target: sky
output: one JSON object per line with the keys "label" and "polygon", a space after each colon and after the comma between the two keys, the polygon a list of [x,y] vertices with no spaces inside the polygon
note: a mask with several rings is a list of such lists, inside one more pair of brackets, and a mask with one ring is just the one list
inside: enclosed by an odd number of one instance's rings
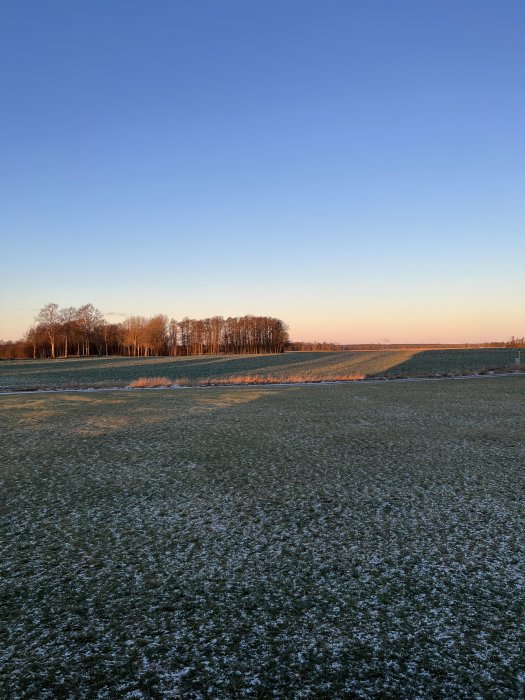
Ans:
{"label": "sky", "polygon": [[93,302],[110,320],[164,313],[173,318],[257,314],[281,317],[289,326],[292,339],[346,342],[477,342],[525,335],[525,2],[475,0],[140,0],[3,0],[0,6],[0,339],[21,338],[42,306],[50,302],[69,307]]}

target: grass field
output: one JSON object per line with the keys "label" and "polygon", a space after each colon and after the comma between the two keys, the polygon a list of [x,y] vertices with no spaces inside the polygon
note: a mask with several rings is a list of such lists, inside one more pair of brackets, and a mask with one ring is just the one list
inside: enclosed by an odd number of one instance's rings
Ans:
{"label": "grass field", "polygon": [[[185,391],[113,392],[1,396],[0,462],[2,513],[0,648],[0,696],[7,698],[423,698],[523,698],[525,687],[525,505],[525,376],[465,381],[191,389]],[[99,367],[132,372],[134,364],[100,361]],[[271,358],[276,364],[290,361],[287,356]]]}
{"label": "grass field", "polygon": [[443,374],[459,374],[494,368],[514,367],[516,349],[475,349],[471,350],[447,350],[361,351],[340,353],[296,352],[276,355],[244,356],[211,356],[184,358],[97,358],[57,360],[32,360],[0,362],[0,389],[58,388],[77,387],[123,387],[142,377],[165,377],[177,383],[201,384],[244,380],[281,382],[294,381],[315,381],[384,376],[428,376]]}

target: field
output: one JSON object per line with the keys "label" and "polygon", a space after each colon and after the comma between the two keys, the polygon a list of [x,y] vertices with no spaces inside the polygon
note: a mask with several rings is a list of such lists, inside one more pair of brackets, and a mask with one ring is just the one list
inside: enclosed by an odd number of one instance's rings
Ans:
{"label": "field", "polygon": [[[525,376],[519,375],[462,381],[211,388],[165,391],[0,395],[0,492],[2,496],[2,549],[0,559],[0,697],[18,698],[392,698],[523,699],[525,690],[525,503]],[[141,361],[76,362],[79,377],[94,376],[98,382],[117,367],[122,383],[145,370]],[[37,384],[67,363],[27,363]],[[287,355],[264,359],[274,372],[290,361]],[[171,366],[175,375],[180,364],[188,377],[190,361],[176,361]],[[219,359],[218,366],[245,361]],[[57,385],[70,376],[56,374]],[[205,372],[202,359],[195,372]]]}
{"label": "field", "polygon": [[267,382],[324,381],[370,377],[430,376],[476,372],[494,368],[515,367],[514,361],[517,354],[516,349],[473,349],[469,350],[419,350],[361,351],[340,353],[314,352],[295,352],[276,355],[244,356],[206,356],[186,358],[127,358],[123,357],[0,362],[0,390],[15,389],[91,387],[123,387],[142,377],[161,377],[169,379],[174,383],[195,384],[240,381]]}

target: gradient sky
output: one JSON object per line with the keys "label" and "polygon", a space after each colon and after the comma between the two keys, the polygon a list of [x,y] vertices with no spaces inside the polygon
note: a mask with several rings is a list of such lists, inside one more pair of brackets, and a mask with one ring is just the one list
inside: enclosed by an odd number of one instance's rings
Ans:
{"label": "gradient sky", "polygon": [[521,1],[291,0],[80,0],[2,0],[0,10],[0,338],[20,338],[45,302],[78,306],[89,301],[115,321],[127,315],[165,313],[174,318],[253,313],[278,316],[289,324],[292,338],[353,342],[447,342],[498,339],[525,334],[525,3]]}

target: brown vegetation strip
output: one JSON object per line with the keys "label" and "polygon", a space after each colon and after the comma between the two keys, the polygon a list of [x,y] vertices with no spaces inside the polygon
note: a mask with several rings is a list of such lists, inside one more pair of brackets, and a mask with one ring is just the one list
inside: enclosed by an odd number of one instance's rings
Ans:
{"label": "brown vegetation strip", "polygon": [[143,377],[130,382],[128,386],[131,388],[152,388],[169,387],[174,385],[176,383],[174,381],[168,378],[164,377]]}
{"label": "brown vegetation strip", "polygon": [[440,379],[449,378],[486,376],[498,374],[506,374],[521,373],[520,368],[481,369],[476,372],[463,371],[424,374],[410,373],[400,373],[388,375],[368,375],[364,373],[340,374],[328,374],[322,377],[315,377],[305,374],[289,375],[282,377],[271,375],[248,375],[213,378],[192,379],[182,378],[174,380],[164,377],[146,377],[140,378],[128,384],[126,388],[166,388],[174,386],[191,387],[246,385],[281,384],[292,384],[363,381],[387,381],[405,379]]}

